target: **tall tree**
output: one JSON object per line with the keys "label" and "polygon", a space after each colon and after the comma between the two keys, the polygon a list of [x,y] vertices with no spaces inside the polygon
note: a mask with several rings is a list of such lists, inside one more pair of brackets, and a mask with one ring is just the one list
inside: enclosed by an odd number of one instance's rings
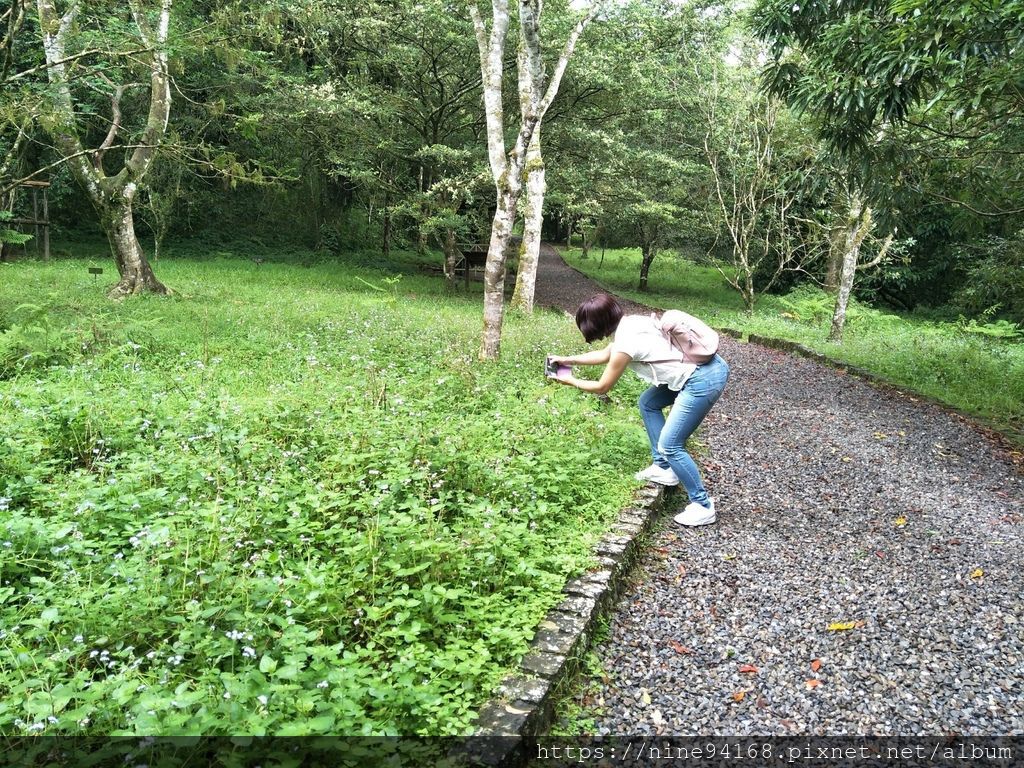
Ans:
{"label": "tall tree", "polygon": [[534,133],[555,96],[579,37],[597,12],[593,9],[574,25],[555,65],[550,79],[545,77],[540,28],[541,5],[539,0],[519,0],[519,40],[522,52],[519,58],[518,79],[521,96],[519,129],[511,150],[506,152],[503,100],[504,51],[510,22],[509,0],[493,0],[489,30],[475,3],[469,5],[479,49],[487,132],[488,155],[496,194],[496,209],[493,217],[484,278],[483,334],[479,356],[485,360],[498,359],[504,314],[504,286],[513,226],[523,183],[522,177],[528,148]]}
{"label": "tall tree", "polygon": [[846,190],[845,197],[848,213],[833,239],[833,248],[838,258],[840,265],[836,298],[828,340],[837,343],[842,341],[848,304],[857,270],[869,268],[878,265],[885,257],[894,239],[894,233],[889,233],[874,259],[866,263],[860,263],[860,255],[864,244],[875,225],[872,209],[866,203],[859,189]]}
{"label": "tall tree", "polygon": [[727,235],[731,257],[729,266],[717,268],[740,295],[748,312],[753,311],[760,293],[770,290],[785,273],[802,269],[803,263],[811,259],[815,246],[798,232],[797,210],[798,189],[806,172],[804,158],[816,149],[789,118],[786,108],[778,99],[760,93],[748,78],[753,70],[713,65],[699,88],[704,135],[702,141],[705,158],[711,173],[717,217]]}
{"label": "tall tree", "polygon": [[1024,209],[1021,153],[1024,137],[1019,126],[1024,103],[1019,74],[1024,66],[1024,4],[1021,0],[944,2],[921,0],[825,0],[795,4],[781,0],[758,0],[752,12],[755,32],[771,45],[772,55],[764,71],[765,86],[817,120],[822,137],[846,160],[846,180],[859,188],[867,203],[883,211],[880,199],[899,201],[906,212],[901,230],[919,243],[914,257],[922,266],[910,268],[923,277],[923,295],[942,299],[941,284],[954,285],[971,272],[956,255],[973,251],[956,247],[956,240],[1011,235]]}
{"label": "tall tree", "polygon": [[[73,0],[63,13],[58,12],[55,0],[36,0],[49,81],[52,87],[52,112],[48,117],[46,128],[77,181],[85,188],[109,240],[120,277],[119,282],[108,292],[111,297],[118,298],[142,292],[167,293],[168,289],[156,278],[136,236],[134,222],[134,205],[137,193],[165,135],[170,114],[171,98],[168,52],[172,0],[164,0],[154,9],[144,6],[141,0],[129,0],[128,6],[131,22],[122,28],[132,30],[132,59],[125,53],[123,65],[93,71],[94,87],[103,88],[110,98],[109,127],[100,145],[87,150],[80,129],[72,85],[78,73],[71,70],[79,65],[68,47],[82,37],[75,34],[75,26],[83,7],[80,0]],[[126,130],[123,121],[122,102],[128,90],[139,85],[127,79],[134,73],[131,62],[142,59],[149,82],[149,104],[144,126],[138,135],[126,142],[129,146],[119,170],[108,175],[104,167],[105,155]],[[113,19],[108,16],[89,20],[98,25],[109,25]]]}

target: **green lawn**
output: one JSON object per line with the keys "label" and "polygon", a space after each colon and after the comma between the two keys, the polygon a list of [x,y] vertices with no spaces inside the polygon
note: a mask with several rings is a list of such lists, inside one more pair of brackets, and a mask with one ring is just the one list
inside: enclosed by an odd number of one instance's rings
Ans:
{"label": "green lawn", "polygon": [[304,267],[302,253],[258,265],[245,258],[196,258],[196,249],[168,249],[156,272],[177,294],[111,303],[102,294],[112,269],[99,250],[94,257],[107,271],[99,280],[87,274],[88,258],[0,265],[0,725],[2,733],[197,734],[458,734],[471,729],[473,714],[524,651],[538,619],[556,601],[566,578],[587,567],[591,545],[631,495],[633,471],[645,463],[646,445],[633,405],[641,383],[623,383],[612,406],[542,379],[543,354],[584,348],[575,327],[555,312],[508,318],[500,363],[478,363],[480,297],[446,289],[439,278],[374,269],[322,263]]}
{"label": "green lawn", "polygon": [[713,266],[704,266],[668,253],[657,257],[653,263],[647,293],[636,291],[639,277],[640,254],[638,249],[608,250],[601,265],[601,250],[592,251],[589,259],[580,259],[581,251],[574,249],[563,253],[568,263],[616,293],[661,308],[675,307],[689,311],[714,325],[799,342],[826,355],[875,372],[896,385],[931,396],[976,416],[1024,445],[1024,343],[986,337],[953,323],[942,323],[877,310],[855,303],[851,307],[842,344],[826,342],[831,316],[831,300],[821,291],[801,289],[786,297],[766,296],[760,299],[753,314],[746,313],[739,295]]}

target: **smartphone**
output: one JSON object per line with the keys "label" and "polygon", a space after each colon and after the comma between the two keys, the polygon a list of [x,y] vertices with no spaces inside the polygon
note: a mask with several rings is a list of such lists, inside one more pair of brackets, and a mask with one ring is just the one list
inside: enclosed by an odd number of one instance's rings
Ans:
{"label": "smartphone", "polygon": [[555,362],[548,356],[545,361],[545,375],[549,378],[561,378],[571,373],[571,366]]}

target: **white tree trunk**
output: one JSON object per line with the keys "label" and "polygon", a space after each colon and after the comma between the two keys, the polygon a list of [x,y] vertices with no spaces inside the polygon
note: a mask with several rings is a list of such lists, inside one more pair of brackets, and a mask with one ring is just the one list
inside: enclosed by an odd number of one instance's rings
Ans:
{"label": "white tree trunk", "polygon": [[101,212],[101,216],[115,259],[121,280],[107,294],[112,298],[120,298],[148,291],[166,293],[167,289],[157,280],[143,252],[135,232],[133,204],[134,200],[134,189],[130,187],[120,199]]}
{"label": "white tree trunk", "polygon": [[[507,258],[507,251],[510,246],[516,208],[517,190],[514,194],[510,192],[499,196],[497,208],[492,223],[491,237],[484,274],[484,327],[481,351],[481,359],[496,359],[498,355],[505,307],[504,300],[504,292]],[[501,258],[491,258],[494,253],[499,253]]]}
{"label": "white tree trunk", "polygon": [[871,227],[871,209],[865,206],[859,193],[853,193],[850,199],[850,207],[845,236],[843,240],[843,252],[838,291],[828,341],[838,342],[842,341],[848,303],[852,290],[861,246]]}
{"label": "white tree trunk", "polygon": [[527,185],[524,218],[524,232],[512,302],[512,307],[528,314],[533,312],[537,269],[538,265],[543,221],[543,204],[546,191],[546,171],[540,147],[540,125],[534,131],[527,153],[526,162]]}
{"label": "white tree trunk", "polygon": [[485,270],[483,329],[479,358],[485,360],[498,359],[504,314],[504,278],[516,208],[523,184],[522,174],[528,147],[535,131],[556,94],[562,77],[580,35],[596,14],[597,6],[573,27],[545,90],[540,37],[540,0],[519,0],[519,25],[521,52],[519,59],[519,75],[521,116],[520,127],[513,149],[506,156],[502,104],[502,83],[504,48],[509,21],[508,0],[492,0],[492,19],[490,35],[474,1],[470,6],[480,57],[488,142],[488,155],[496,189],[497,207],[494,217]]}

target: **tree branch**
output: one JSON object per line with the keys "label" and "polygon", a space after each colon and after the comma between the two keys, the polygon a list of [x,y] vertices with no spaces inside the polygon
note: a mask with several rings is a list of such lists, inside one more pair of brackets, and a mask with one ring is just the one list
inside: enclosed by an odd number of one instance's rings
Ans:
{"label": "tree branch", "polygon": [[[60,167],[71,162],[92,154],[95,150],[89,149],[82,149],[62,157],[61,159],[41,167],[29,174],[22,177],[4,182],[4,186],[0,187],[0,194],[3,194],[23,183],[45,174],[52,169]],[[133,149],[139,147],[139,144],[127,144],[123,145],[112,145],[107,149]],[[157,149],[159,146],[152,146],[151,149]]]}
{"label": "tree branch", "polygon": [[885,257],[894,239],[895,231],[889,233],[885,239],[879,252],[871,262],[858,266],[859,269],[867,269],[878,265]]}
{"label": "tree branch", "polygon": [[152,52],[151,48],[147,47],[124,51],[97,49],[92,49],[68,56],[56,61],[38,65],[27,70],[20,71],[9,78],[8,82],[14,82],[44,70],[69,63],[85,57],[94,56],[128,57],[143,53]]}
{"label": "tree branch", "polygon": [[565,44],[554,69],[551,80],[548,85],[547,90],[538,109],[539,116],[543,117],[556,95],[569,60],[582,33],[585,29],[596,17],[601,5],[596,3],[584,18],[580,19],[573,28]]}
{"label": "tree branch", "polygon": [[[112,118],[110,127],[106,136],[103,141],[97,149],[93,157],[93,164],[97,171],[103,174],[103,156],[113,143],[121,126],[122,115],[120,107],[120,103],[126,87],[125,85],[117,85],[111,99]],[[110,83],[109,79],[102,75],[103,79]]]}

